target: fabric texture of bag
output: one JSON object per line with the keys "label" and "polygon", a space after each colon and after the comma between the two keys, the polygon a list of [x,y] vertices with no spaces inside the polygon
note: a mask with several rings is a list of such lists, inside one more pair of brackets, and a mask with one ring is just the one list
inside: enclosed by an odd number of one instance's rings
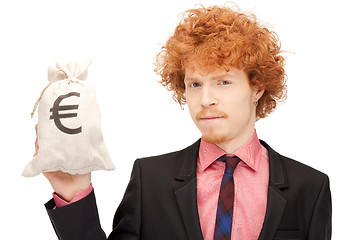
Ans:
{"label": "fabric texture of bag", "polygon": [[104,142],[101,129],[101,118],[99,109],[96,99],[94,86],[86,80],[88,71],[91,61],[87,61],[82,64],[74,62],[66,64],[57,63],[56,66],[49,67],[49,79],[50,83],[40,98],[38,109],[38,144],[39,148],[38,153],[26,166],[22,174],[23,176],[32,177],[37,175],[42,172],[57,171],[59,170],[71,174],[84,174],[96,170],[113,170],[115,167],[110,157]]}

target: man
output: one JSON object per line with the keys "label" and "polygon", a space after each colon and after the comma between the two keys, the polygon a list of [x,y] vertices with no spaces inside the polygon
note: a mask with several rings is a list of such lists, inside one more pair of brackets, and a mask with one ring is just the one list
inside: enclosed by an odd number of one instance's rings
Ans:
{"label": "man", "polygon": [[[128,187],[114,217],[113,230],[108,239],[144,240],[251,239],[298,239],[319,240],[331,238],[331,200],[328,177],[321,172],[279,154],[266,143],[258,139],[255,129],[255,121],[266,116],[275,108],[278,101],[285,98],[285,81],[284,62],[276,35],[260,25],[254,16],[248,16],[227,8],[211,7],[188,10],[157,58],[157,72],[162,76],[162,84],[174,92],[174,98],[180,105],[187,103],[193,121],[202,133],[202,138],[183,150],[158,156],[136,160]],[[46,207],[59,239],[107,239],[100,225],[90,175],[71,175],[60,172],[44,173],[55,190],[54,198],[47,203]]]}

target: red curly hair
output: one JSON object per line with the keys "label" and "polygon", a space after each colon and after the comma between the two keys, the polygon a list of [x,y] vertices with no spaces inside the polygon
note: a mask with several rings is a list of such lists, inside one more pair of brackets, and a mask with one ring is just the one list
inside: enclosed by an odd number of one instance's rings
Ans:
{"label": "red curly hair", "polygon": [[280,54],[280,44],[276,33],[270,31],[266,28],[261,26],[254,15],[247,15],[226,7],[221,7],[213,6],[206,8],[203,7],[186,11],[183,18],[176,28],[174,33],[162,48],[156,59],[156,71],[162,78],[160,83],[169,90],[174,92],[173,97],[176,102],[182,105],[186,102],[184,94],[185,90],[184,80],[186,63],[191,60],[196,62],[197,66],[205,67],[211,65],[216,65],[228,71],[228,65],[245,71],[248,75],[250,87],[251,86],[261,90],[265,90],[263,96],[259,99],[256,111],[256,118],[259,119],[265,117],[274,110],[278,102],[286,99],[286,75],[284,69],[285,60]]}

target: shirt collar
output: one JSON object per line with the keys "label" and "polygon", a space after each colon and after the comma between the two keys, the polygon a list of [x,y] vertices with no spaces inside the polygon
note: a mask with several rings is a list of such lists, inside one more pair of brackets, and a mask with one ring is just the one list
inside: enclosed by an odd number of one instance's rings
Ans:
{"label": "shirt collar", "polygon": [[[257,136],[256,129],[252,137],[246,144],[239,148],[234,152],[232,154],[238,157],[248,166],[256,172],[258,168],[259,159],[261,158],[257,157],[261,154],[261,144]],[[215,144],[212,144],[204,141],[202,137],[200,144],[199,150],[198,169],[200,171],[204,171],[208,167],[221,156],[227,153],[222,149]]]}

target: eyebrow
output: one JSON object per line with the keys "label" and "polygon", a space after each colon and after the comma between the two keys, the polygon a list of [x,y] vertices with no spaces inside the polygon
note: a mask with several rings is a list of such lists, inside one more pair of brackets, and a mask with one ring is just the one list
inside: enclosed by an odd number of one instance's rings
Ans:
{"label": "eyebrow", "polygon": [[195,77],[185,77],[184,80],[184,82],[189,81],[199,81],[199,79]]}
{"label": "eyebrow", "polygon": [[214,76],[211,78],[212,80],[219,79],[227,77],[233,77],[231,76],[233,75],[228,72],[220,74]]}
{"label": "eyebrow", "polygon": [[[223,73],[216,75],[213,76],[213,78],[212,76],[210,80],[214,80],[219,79],[226,77],[232,77],[233,75],[228,72],[224,73]],[[195,77],[185,77],[184,79],[184,83],[186,81],[199,81],[199,78]]]}

